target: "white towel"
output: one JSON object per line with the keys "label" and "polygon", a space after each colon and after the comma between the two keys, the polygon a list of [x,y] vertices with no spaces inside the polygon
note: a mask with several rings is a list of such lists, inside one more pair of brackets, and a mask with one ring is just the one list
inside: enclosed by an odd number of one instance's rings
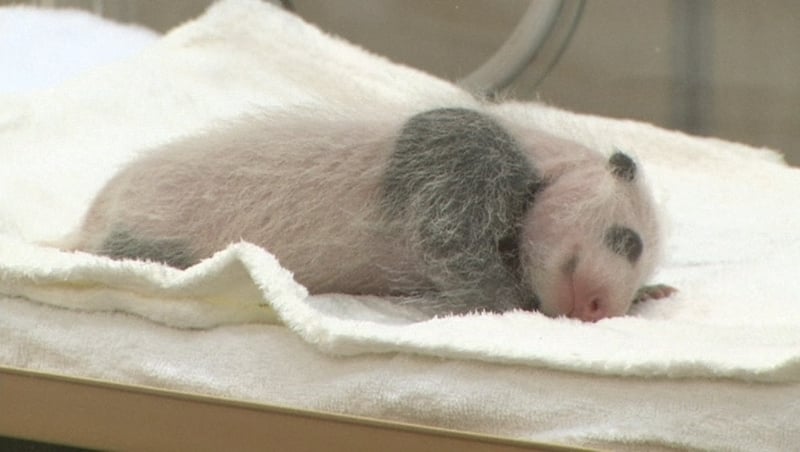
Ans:
{"label": "white towel", "polygon": [[[305,388],[291,378],[272,382],[297,388],[283,402],[462,428],[490,429],[493,433],[600,444],[649,444],[738,449],[764,443],[753,431],[766,431],[775,450],[798,439],[785,426],[800,414],[800,389],[800,278],[795,277],[800,250],[800,174],[783,163],[775,153],[713,139],[700,139],[638,123],[575,114],[531,103],[529,112],[544,129],[600,149],[622,148],[639,155],[668,224],[665,259],[655,280],[679,287],[679,295],[637,306],[629,316],[588,323],[524,312],[450,317],[418,322],[384,300],[336,295],[307,296],[265,249],[238,243],[185,272],[143,262],[118,262],[81,253],[66,253],[32,243],[53,240],[75,228],[92,197],[115,170],[139,152],[238,115],[289,104],[314,104],[321,108],[343,102],[372,102],[419,107],[470,102],[467,95],[452,85],[412,69],[396,65],[322,33],[293,16],[256,0],[227,0],[216,5],[200,19],[180,27],[132,59],[102,67],[49,91],[0,99],[0,293],[77,311],[64,312],[9,298],[0,303],[0,333],[0,363],[74,372],[81,368],[89,375],[263,400],[255,377],[261,361],[278,353],[271,349],[261,356],[250,346],[269,347],[268,335],[275,332],[279,344],[303,361]],[[527,411],[515,404],[485,409],[449,398],[397,399],[399,392],[382,395],[364,379],[338,393],[313,386],[331,375],[334,360],[345,369],[395,381],[431,371],[427,386],[404,387],[404,398],[428,394],[458,375],[451,387],[477,391],[468,380],[471,371],[482,385],[497,377],[503,384],[486,399],[499,398],[516,381],[530,394],[560,387],[578,401],[594,395],[609,405],[597,405],[609,424],[576,424],[601,415],[582,406],[548,425],[546,411]],[[717,430],[680,440],[687,427],[674,412],[626,431],[607,414],[622,406],[626,389],[642,401],[624,406],[642,420],[658,411],[656,391],[686,391],[682,399],[702,418],[719,403],[712,381],[743,402],[725,407],[740,418],[730,426],[741,434],[725,440]],[[542,434],[524,433],[522,416],[539,416]],[[146,344],[148,336],[174,342],[175,353]],[[756,413],[759,400],[780,405],[783,411]],[[542,387],[517,381],[520,375],[537,375]],[[317,354],[276,324],[328,354]],[[105,311],[130,313],[156,322],[110,315]],[[381,361],[396,377],[370,370]],[[103,350],[103,337],[113,337],[119,347]],[[320,390],[317,399],[299,397],[310,388]],[[93,357],[123,353],[109,364]],[[199,329],[228,325],[201,331],[175,330],[164,325]],[[607,392],[581,393],[588,384]],[[452,361],[430,361],[423,356],[457,358]],[[224,356],[202,355],[217,346]],[[216,374],[212,362],[226,370]]]}
{"label": "white towel", "polygon": [[134,55],[158,37],[153,31],[131,24],[116,24],[76,10],[63,9],[42,14],[43,10],[24,6],[13,6],[0,9],[0,62],[3,69],[0,73],[0,94],[29,93],[48,88],[64,80],[78,76],[90,67],[114,61]]}
{"label": "white towel", "polygon": [[[636,123],[581,116],[532,104],[530,108],[545,129],[603,150],[616,147],[632,151],[642,159],[669,222],[666,259],[657,279],[676,286],[682,291],[674,298],[646,303],[628,316],[590,324],[526,313],[443,318],[401,327],[384,316],[370,317],[370,303],[330,302],[323,296],[306,299],[303,289],[292,282],[265,252],[240,245],[184,273],[152,264],[113,262],[102,258],[44,250],[3,237],[0,287],[4,293],[80,309],[124,310],[178,326],[204,327],[234,321],[260,321],[268,309],[252,309],[260,303],[276,311],[279,319],[311,343],[332,352],[398,351],[527,364],[587,372],[623,375],[720,376],[771,381],[800,381],[800,292],[795,265],[800,259],[800,176],[770,153],[718,141],[693,138]],[[320,102],[321,109],[332,90],[343,103],[349,88],[354,101],[424,104],[446,101],[463,102],[463,94],[440,81],[380,59],[324,35],[295,18],[254,2],[228,2],[217,6],[200,21],[181,27],[136,58],[102,68],[57,90],[25,98],[0,110],[2,121],[2,224],[13,224],[24,240],[53,239],[75,226],[93,194],[116,167],[138,151],[224,118],[278,103]],[[141,302],[142,292],[147,297],[174,302]],[[174,308],[190,297],[194,308]],[[315,45],[290,45],[286,42],[311,42]]]}

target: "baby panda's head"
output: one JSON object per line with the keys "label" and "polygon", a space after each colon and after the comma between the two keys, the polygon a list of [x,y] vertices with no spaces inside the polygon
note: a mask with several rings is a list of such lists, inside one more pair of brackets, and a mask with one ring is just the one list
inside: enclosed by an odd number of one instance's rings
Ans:
{"label": "baby panda's head", "polygon": [[539,304],[539,310],[550,317],[563,315],[587,321],[594,321],[607,317],[624,315],[630,307],[637,291],[653,271],[660,249],[660,236],[657,217],[651,196],[643,181],[641,171],[634,160],[623,152],[617,151],[608,158],[595,153],[579,155],[574,161],[564,163],[563,167],[544,183],[526,214],[522,226],[520,240],[522,268]]}

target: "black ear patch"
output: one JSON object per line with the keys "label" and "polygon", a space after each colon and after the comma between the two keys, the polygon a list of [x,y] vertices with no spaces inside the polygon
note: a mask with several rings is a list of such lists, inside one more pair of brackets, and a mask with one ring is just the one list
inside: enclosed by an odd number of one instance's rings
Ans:
{"label": "black ear patch", "polygon": [[608,163],[611,173],[616,177],[627,182],[632,182],[635,178],[637,169],[636,164],[632,158],[620,151],[616,151],[609,159]]}
{"label": "black ear patch", "polygon": [[616,225],[611,227],[605,232],[604,243],[616,254],[626,258],[632,264],[636,264],[643,251],[643,243],[639,234],[629,228],[622,226]]}

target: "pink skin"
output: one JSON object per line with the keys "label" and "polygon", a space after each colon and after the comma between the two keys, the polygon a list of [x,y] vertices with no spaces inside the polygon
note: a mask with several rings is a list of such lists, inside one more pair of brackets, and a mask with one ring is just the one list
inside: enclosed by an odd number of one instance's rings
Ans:
{"label": "pink skin", "polygon": [[588,272],[583,273],[578,269],[570,270],[570,265],[568,261],[563,267],[555,285],[556,300],[555,307],[559,313],[567,317],[589,322],[595,322],[605,318],[623,315],[628,311],[630,304],[669,297],[677,292],[676,288],[667,285],[659,284],[641,287],[629,297],[620,296],[616,299],[612,298],[610,285],[603,283],[603,280],[592,277]]}
{"label": "pink skin", "polygon": [[[562,256],[549,259],[553,264],[545,266],[544,272],[545,278],[536,278],[537,290],[542,302],[541,310],[549,315],[557,316],[561,315],[586,321],[593,322],[604,318],[624,315],[630,307],[636,291],[635,285],[615,286],[605,277],[593,275],[592,266],[597,264],[588,261],[575,266],[569,263],[575,259],[576,254],[569,253]],[[566,262],[559,266],[558,262]]]}
{"label": "pink skin", "polygon": [[[536,195],[534,202],[523,223],[520,247],[527,278],[540,301],[540,311],[549,316],[566,316],[592,322],[604,318],[626,314],[633,301],[667,297],[676,290],[668,286],[642,287],[658,260],[660,235],[653,201],[641,175],[627,185],[610,176],[607,166],[608,157],[588,148],[541,132],[536,128],[540,120],[535,111],[521,103],[504,103],[488,107],[496,119],[516,137],[548,185]],[[644,251],[635,266],[615,255],[603,244],[604,231],[613,224],[620,224],[637,231],[644,243]]]}
{"label": "pink skin", "polygon": [[678,289],[668,285],[662,284],[655,284],[642,287],[637,293],[633,302],[636,303],[664,298],[668,298],[678,292]]}
{"label": "pink skin", "polygon": [[593,281],[588,281],[572,275],[570,279],[571,282],[572,308],[567,314],[568,317],[580,319],[586,321],[594,321],[613,315],[609,313],[610,307],[607,294],[605,295],[606,290],[600,285]]}
{"label": "pink skin", "polygon": [[625,314],[630,306],[626,300],[632,300],[634,296],[612,298],[612,288],[602,280],[592,276],[578,267],[570,271],[569,261],[573,258],[568,258],[566,264],[555,270],[554,295],[556,312],[561,315],[586,321],[593,322],[601,319]]}
{"label": "pink skin", "polygon": [[[554,174],[547,185],[537,196],[524,222],[522,247],[528,279],[540,301],[540,310],[548,316],[565,316],[591,322],[605,318],[626,314],[637,294],[654,267],[657,253],[657,227],[649,216],[654,214],[646,210],[650,204],[637,201],[621,202],[620,191],[624,189],[608,172],[603,161],[593,162],[584,160],[578,165],[568,165],[569,170]],[[614,253],[604,242],[604,234],[608,227],[617,223],[629,226],[641,234],[645,249],[638,261],[633,263]],[[654,291],[647,296],[667,296],[671,291]]]}
{"label": "pink skin", "polygon": [[[303,110],[251,121],[234,122],[227,128],[181,140],[131,164],[114,177],[96,199],[80,232],[64,241],[63,248],[95,251],[118,225],[128,226],[133,235],[171,240],[188,240],[198,259],[208,256],[234,242],[246,239],[269,249],[313,293],[391,294],[399,274],[410,283],[428,282],[402,238],[376,236],[377,195],[386,156],[404,119],[399,111],[381,109],[374,111],[327,113]],[[512,108],[496,118],[515,135],[527,156],[547,182],[526,215],[520,235],[520,256],[526,276],[541,302],[541,311],[548,316],[566,316],[587,321],[625,314],[656,261],[658,234],[652,203],[640,180],[633,186],[622,186],[607,170],[607,157],[574,143],[551,136],[535,128],[535,118],[515,114]],[[638,230],[644,242],[644,252],[635,266],[613,253],[603,243],[604,231],[616,222]],[[650,297],[659,293],[639,292]]]}

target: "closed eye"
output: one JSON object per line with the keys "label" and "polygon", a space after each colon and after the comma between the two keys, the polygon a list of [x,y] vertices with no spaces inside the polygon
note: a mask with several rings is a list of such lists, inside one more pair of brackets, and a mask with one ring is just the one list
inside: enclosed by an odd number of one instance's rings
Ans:
{"label": "closed eye", "polygon": [[643,251],[643,243],[639,234],[629,228],[623,226],[615,225],[607,230],[604,239],[605,244],[616,254],[626,258],[631,264],[635,264],[640,257]]}

